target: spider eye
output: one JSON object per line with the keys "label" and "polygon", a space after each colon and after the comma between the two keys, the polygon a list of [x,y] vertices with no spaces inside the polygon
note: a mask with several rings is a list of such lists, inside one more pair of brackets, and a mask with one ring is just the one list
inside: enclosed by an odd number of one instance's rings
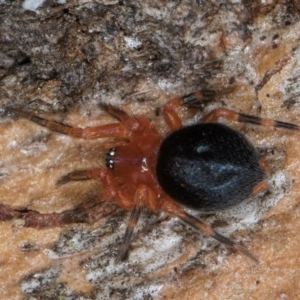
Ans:
{"label": "spider eye", "polygon": [[112,169],[114,169],[114,158],[116,150],[116,148],[109,148],[107,152],[105,158],[107,168]]}

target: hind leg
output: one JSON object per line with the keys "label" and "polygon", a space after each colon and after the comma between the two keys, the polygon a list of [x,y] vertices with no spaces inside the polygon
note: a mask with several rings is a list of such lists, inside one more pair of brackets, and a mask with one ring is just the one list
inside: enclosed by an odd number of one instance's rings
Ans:
{"label": "hind leg", "polygon": [[201,91],[197,91],[193,93],[180,97],[174,98],[168,101],[163,107],[163,115],[166,122],[169,128],[173,131],[178,129],[182,127],[182,123],[180,118],[176,112],[175,109],[183,105],[192,106],[196,103],[202,102],[203,101],[207,101],[207,99],[211,99],[215,94],[213,91],[205,90]]}
{"label": "hind leg", "polygon": [[248,249],[241,245],[220,234],[214,230],[211,226],[203,222],[197,218],[185,212],[183,208],[176,204],[175,202],[166,197],[162,203],[162,209],[170,214],[179,218],[192,227],[204,234],[215,239],[220,242],[228,246],[242,254],[248,257],[257,264],[259,261]]}
{"label": "hind leg", "polygon": [[242,113],[236,112],[236,111],[225,108],[219,108],[213,110],[205,116],[202,119],[203,122],[214,122],[218,120],[219,118],[223,118],[227,120],[232,121],[251,124],[266,127],[271,127],[284,129],[294,131],[299,131],[299,126],[295,124],[280,121],[276,120],[268,119]]}

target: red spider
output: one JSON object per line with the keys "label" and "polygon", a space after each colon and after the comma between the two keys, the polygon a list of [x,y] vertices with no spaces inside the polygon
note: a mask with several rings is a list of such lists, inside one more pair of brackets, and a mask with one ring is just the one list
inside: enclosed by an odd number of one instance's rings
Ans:
{"label": "red spider", "polygon": [[214,123],[221,117],[228,120],[264,126],[282,128],[290,130],[299,130],[297,125],[247,115],[224,108],[215,109],[203,118],[201,123],[183,128],[182,123],[174,109],[194,99],[202,100],[203,92],[197,92],[187,96],[170,100],[163,107],[163,116],[172,133],[165,138],[160,135],[152,123],[146,117],[132,117],[118,108],[110,106],[105,107],[108,112],[120,122],[96,127],[76,128],[56,122],[47,120],[20,110],[10,109],[12,113],[30,120],[53,131],[78,138],[91,139],[110,137],[123,137],[122,141],[116,141],[113,146],[107,147],[106,162],[107,168],[95,168],[84,170],[76,170],[60,178],[57,184],[90,179],[100,179],[103,189],[98,202],[92,204],[86,203],[74,209],[60,213],[42,214],[36,211],[24,210],[17,210],[5,205],[0,205],[0,220],[10,220],[14,218],[23,218],[26,226],[41,228],[79,222],[94,221],[96,214],[102,215],[110,211],[104,204],[114,200],[119,207],[131,212],[124,239],[118,258],[122,260],[126,259],[133,232],[144,207],[153,212],[163,211],[182,220],[199,231],[227,245],[257,262],[257,258],[241,245],[218,233],[207,224],[186,212],[184,207],[189,207],[203,211],[214,211],[230,207],[266,189],[268,168],[259,158],[255,149],[242,134],[224,125]]}

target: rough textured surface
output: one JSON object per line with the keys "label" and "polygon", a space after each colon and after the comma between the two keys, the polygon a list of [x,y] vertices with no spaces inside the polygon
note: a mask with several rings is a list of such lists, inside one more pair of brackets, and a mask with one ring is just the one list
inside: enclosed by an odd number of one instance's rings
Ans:
{"label": "rough textured surface", "polygon": [[[0,0],[0,202],[22,209],[26,208],[47,212],[59,212],[94,198],[102,188],[97,182],[72,183],[62,187],[55,186],[56,179],[74,169],[103,165],[103,141],[85,141],[54,134],[25,120],[9,118],[3,110],[8,106],[22,107],[29,111],[77,126],[93,126],[114,121],[98,107],[101,102],[119,105],[132,114],[144,114],[153,120],[164,135],[167,130],[158,109],[168,98],[201,89],[213,89],[217,94],[194,109],[180,108],[180,114],[186,123],[197,122],[202,114],[216,107],[225,106],[248,113],[299,123],[299,75],[300,1],[164,1],[67,1],[46,1],[33,11],[24,10],[22,1]],[[117,211],[93,224],[84,224],[39,230],[23,227],[20,221],[1,223],[0,279],[1,297],[7,299],[131,299],[296,299],[299,295],[299,219],[299,134],[232,124],[246,134],[259,150],[271,167],[270,186],[268,192],[230,211],[203,218],[221,232],[245,243],[261,260],[261,265],[254,265],[246,259],[189,229],[177,220],[164,215],[145,215],[135,235],[128,264],[115,264],[114,259],[122,239],[127,218],[125,212]]]}

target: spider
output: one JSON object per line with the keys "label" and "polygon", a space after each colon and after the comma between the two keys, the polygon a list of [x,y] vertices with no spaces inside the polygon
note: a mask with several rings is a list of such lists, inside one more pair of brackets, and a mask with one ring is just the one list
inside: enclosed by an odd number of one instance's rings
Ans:
{"label": "spider", "polygon": [[191,94],[169,100],[163,107],[163,116],[171,132],[165,137],[161,136],[150,120],[142,116],[133,117],[117,107],[102,105],[107,112],[120,122],[96,127],[76,128],[58,122],[47,120],[19,109],[8,109],[10,113],[26,118],[35,123],[56,132],[76,138],[93,139],[108,137],[122,138],[106,145],[107,152],[105,157],[106,167],[98,167],[70,172],[58,179],[57,184],[93,179],[100,180],[103,188],[101,194],[92,205],[85,203],[74,209],[60,213],[44,214],[31,210],[18,210],[6,205],[0,205],[0,221],[18,218],[24,219],[24,226],[42,228],[80,222],[91,221],[91,216],[108,214],[110,202],[131,213],[129,219],[122,244],[117,259],[122,262],[127,259],[134,229],[144,208],[152,212],[163,211],[182,220],[195,229],[245,255],[255,262],[260,262],[248,249],[215,231],[212,227],[187,212],[185,207],[204,212],[214,212],[231,207],[267,189],[268,166],[260,159],[256,150],[243,134],[227,126],[216,122],[220,118],[238,122],[290,130],[300,130],[297,125],[244,114],[225,108],[215,109],[203,117],[200,123],[184,127],[176,111],[179,106],[202,100],[207,91],[198,91]]}

